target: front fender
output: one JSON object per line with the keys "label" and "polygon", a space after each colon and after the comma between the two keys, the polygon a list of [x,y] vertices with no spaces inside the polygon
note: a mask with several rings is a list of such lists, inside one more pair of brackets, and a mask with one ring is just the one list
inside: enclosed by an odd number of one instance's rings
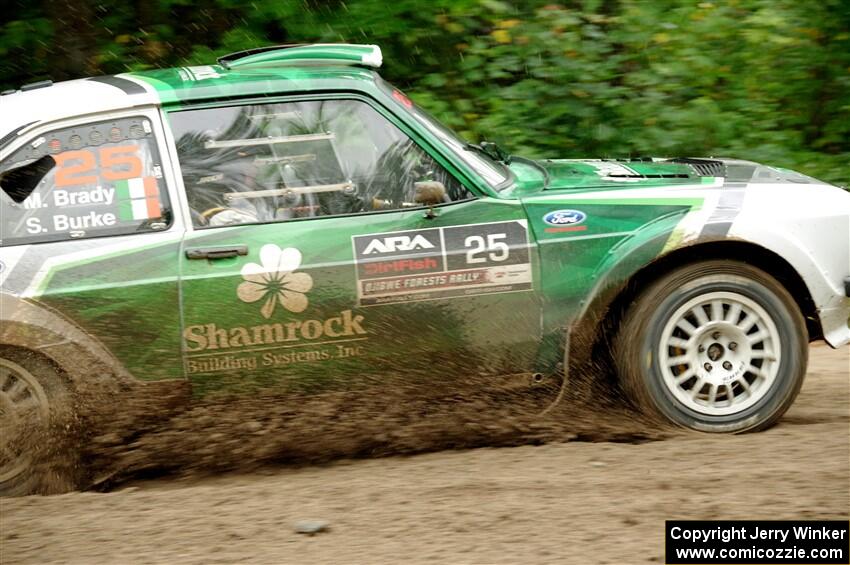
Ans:
{"label": "front fender", "polygon": [[751,242],[782,257],[794,268],[805,284],[815,305],[825,340],[834,348],[850,342],[850,299],[844,295],[843,280],[850,275],[850,193],[833,186],[823,184],[797,185],[751,184],[747,189],[743,206],[730,230],[730,237]]}
{"label": "front fender", "polygon": [[569,353],[571,363],[580,365],[587,361],[592,353],[593,347],[600,339],[607,339],[615,328],[608,328],[603,324],[609,309],[614,301],[639,272],[672,250],[666,248],[675,229],[682,217],[681,213],[672,213],[656,219],[622,240],[610,249],[593,273],[594,284],[582,302],[579,311],[568,328],[565,347]]}
{"label": "front fender", "polygon": [[577,319],[585,319],[602,301],[607,305],[633,276],[650,264],[683,245],[669,248],[669,244],[682,217],[680,213],[671,213],[646,224],[639,230],[631,234],[613,246],[594,271],[593,277],[595,282],[582,306]]}

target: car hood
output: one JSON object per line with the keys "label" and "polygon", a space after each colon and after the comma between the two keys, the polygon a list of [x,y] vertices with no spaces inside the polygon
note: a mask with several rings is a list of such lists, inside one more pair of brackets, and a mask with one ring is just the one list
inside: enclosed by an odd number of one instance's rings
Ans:
{"label": "car hood", "polygon": [[659,186],[678,185],[697,185],[715,182],[714,178],[723,178],[726,183],[735,182],[739,183],[760,182],[778,183],[825,184],[813,178],[789,170],[765,166],[755,162],[733,159],[678,158],[674,159],[652,158],[625,160],[583,159],[549,159],[534,161],[516,157],[510,167],[516,179],[512,192],[516,194],[536,192],[542,190],[548,191],[582,189],[587,188]]}

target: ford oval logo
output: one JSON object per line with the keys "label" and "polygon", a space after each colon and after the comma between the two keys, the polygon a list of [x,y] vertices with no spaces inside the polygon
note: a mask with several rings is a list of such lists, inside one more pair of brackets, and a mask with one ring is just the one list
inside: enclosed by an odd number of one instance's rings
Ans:
{"label": "ford oval logo", "polygon": [[587,217],[585,213],[577,210],[557,210],[546,214],[543,218],[544,222],[550,225],[557,226],[575,225],[583,223]]}

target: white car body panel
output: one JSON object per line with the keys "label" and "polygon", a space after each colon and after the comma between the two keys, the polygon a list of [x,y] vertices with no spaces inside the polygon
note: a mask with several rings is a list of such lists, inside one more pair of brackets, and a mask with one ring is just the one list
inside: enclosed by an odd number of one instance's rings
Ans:
{"label": "white car body panel", "polygon": [[744,203],[729,232],[731,237],[755,243],[781,256],[791,264],[805,282],[814,301],[820,316],[825,340],[834,347],[850,343],[850,298],[844,297],[844,279],[850,276],[850,193],[827,184],[798,184],[750,183],[745,191]]}
{"label": "white car body panel", "polygon": [[[137,93],[130,94],[113,85],[89,79],[80,79],[57,83],[52,86],[0,96],[0,139],[16,130],[19,136],[27,134],[32,128],[64,119],[127,109],[135,106],[158,105],[159,99],[154,90],[140,81],[121,78],[136,85]],[[7,154],[15,142],[2,149],[2,153]]]}

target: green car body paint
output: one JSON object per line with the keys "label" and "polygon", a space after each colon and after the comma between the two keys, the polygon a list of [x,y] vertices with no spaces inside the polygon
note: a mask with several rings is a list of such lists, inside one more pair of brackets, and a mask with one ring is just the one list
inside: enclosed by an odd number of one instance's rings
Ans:
{"label": "green car body paint", "polygon": [[[844,266],[831,259],[805,262],[804,254],[752,214],[770,198],[766,186],[785,194],[794,183],[820,193],[832,188],[798,174],[742,161],[703,159],[557,160],[502,159],[491,148],[468,145],[376,75],[381,53],[371,46],[306,46],[250,53],[215,65],[136,72],[13,95],[20,113],[31,112],[36,123],[16,129],[28,116],[0,121],[0,137],[12,132],[0,155],[0,172],[35,167],[36,160],[50,156],[56,164],[24,199],[15,202],[8,174],[3,182],[2,283],[7,300],[42,306],[49,315],[79,328],[93,343],[85,349],[140,380],[189,379],[196,393],[298,383],[312,386],[359,374],[401,369],[423,378],[449,379],[452,371],[557,373],[562,367],[570,329],[582,321],[593,303],[624,285],[659,258],[696,245],[727,240],[746,241],[784,257],[798,270],[813,303],[826,312],[823,333],[835,345],[847,342],[847,298],[833,293]],[[39,342],[37,323],[28,337],[9,331],[1,337],[20,347]],[[66,110],[44,107],[52,90],[67,97]],[[847,217],[827,214],[826,224],[840,231]],[[102,103],[102,112],[82,111],[87,96]],[[811,228],[803,228],[799,241],[817,241]],[[836,193],[836,208],[846,205]],[[433,378],[434,366],[446,368]]]}

